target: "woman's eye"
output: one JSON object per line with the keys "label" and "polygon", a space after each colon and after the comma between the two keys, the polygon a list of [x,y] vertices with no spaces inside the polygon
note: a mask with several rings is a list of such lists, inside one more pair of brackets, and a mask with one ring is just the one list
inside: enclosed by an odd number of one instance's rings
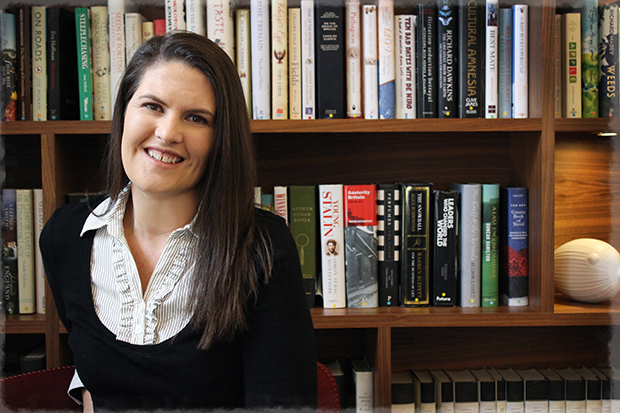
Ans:
{"label": "woman's eye", "polygon": [[160,105],[159,105],[155,103],[147,102],[146,104],[145,102],[143,106],[150,110],[156,111],[160,111]]}
{"label": "woman's eye", "polygon": [[189,117],[188,115],[188,120],[195,123],[208,124],[208,122],[204,117],[196,115],[190,115]]}

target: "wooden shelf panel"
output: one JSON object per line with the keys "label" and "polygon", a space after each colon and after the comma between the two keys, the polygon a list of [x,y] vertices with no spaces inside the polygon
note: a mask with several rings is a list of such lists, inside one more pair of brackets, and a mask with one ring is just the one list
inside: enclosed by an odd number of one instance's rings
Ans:
{"label": "wooden shelf panel", "polygon": [[564,133],[568,132],[573,133],[580,133],[589,132],[595,134],[603,132],[620,132],[620,118],[592,118],[570,119],[566,119],[555,119],[555,131],[559,133]]}
{"label": "wooden shelf panel", "polygon": [[0,316],[0,325],[4,325],[4,334],[45,334],[46,330],[46,315],[42,314],[33,314],[31,315],[4,315]]}

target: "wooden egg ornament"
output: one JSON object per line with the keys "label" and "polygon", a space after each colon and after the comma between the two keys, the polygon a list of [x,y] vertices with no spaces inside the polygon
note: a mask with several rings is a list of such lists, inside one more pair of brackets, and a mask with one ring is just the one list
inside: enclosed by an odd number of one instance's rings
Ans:
{"label": "wooden egg ornament", "polygon": [[580,238],[568,242],[557,248],[554,253],[555,279],[555,286],[557,291],[574,300],[589,303],[599,303],[615,296],[620,290],[620,253],[611,245],[601,240],[586,238]]}

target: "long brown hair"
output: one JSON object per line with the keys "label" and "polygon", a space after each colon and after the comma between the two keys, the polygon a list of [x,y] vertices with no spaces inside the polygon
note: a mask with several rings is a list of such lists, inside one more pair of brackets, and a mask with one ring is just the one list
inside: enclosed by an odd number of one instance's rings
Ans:
{"label": "long brown hair", "polygon": [[129,180],[122,166],[121,144],[126,108],[147,70],[155,64],[165,62],[179,62],[201,71],[210,81],[216,97],[216,111],[212,146],[208,159],[205,174],[198,185],[201,195],[201,202],[194,228],[199,235],[191,297],[194,313],[192,321],[194,327],[203,331],[199,347],[205,349],[216,341],[229,340],[247,328],[246,307],[255,297],[260,282],[267,281],[271,268],[271,244],[256,217],[254,206],[254,189],[256,181],[256,163],[252,136],[243,92],[235,66],[223,50],[205,37],[191,33],[176,32],[152,38],[140,46],[128,64],[120,82],[114,110],[106,163],[108,174],[108,195],[115,201]]}

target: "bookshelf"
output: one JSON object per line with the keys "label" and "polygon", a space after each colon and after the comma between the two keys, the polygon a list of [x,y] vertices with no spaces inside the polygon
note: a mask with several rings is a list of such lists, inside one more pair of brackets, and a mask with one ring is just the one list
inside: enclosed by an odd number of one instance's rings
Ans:
{"label": "bookshelf", "polygon": [[[529,119],[471,119],[251,121],[259,157],[259,173],[262,185],[291,184],[391,182],[428,179],[441,189],[456,181],[478,181],[530,187],[530,306],[525,308],[438,308],[312,309],[319,359],[367,354],[375,370],[375,403],[378,408],[389,408],[391,397],[390,372],[414,368],[512,368],[620,365],[620,334],[613,334],[620,323],[620,298],[598,305],[573,303],[553,294],[553,249],[574,237],[597,237],[620,247],[620,231],[615,230],[620,222],[620,170],[618,138],[598,137],[599,132],[620,131],[620,119],[554,119],[554,0],[526,0],[530,6]],[[48,121],[0,123],[5,151],[6,186],[43,187],[46,218],[63,202],[67,193],[98,189],[101,184],[100,164],[111,122]],[[48,368],[72,362],[63,329],[48,293],[46,315],[4,316],[4,333],[45,335]],[[413,1],[397,1],[397,10],[408,7]]]}

